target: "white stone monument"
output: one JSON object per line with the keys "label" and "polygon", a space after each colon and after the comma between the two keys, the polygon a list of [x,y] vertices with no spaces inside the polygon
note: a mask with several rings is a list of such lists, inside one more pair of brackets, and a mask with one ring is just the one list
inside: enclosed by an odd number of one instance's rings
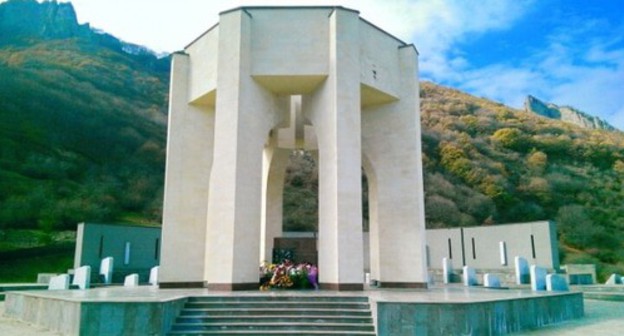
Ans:
{"label": "white stone monument", "polygon": [[531,289],[534,291],[541,291],[546,290],[546,278],[547,272],[545,268],[535,265],[531,265],[530,268]]}
{"label": "white stone monument", "polygon": [[528,263],[526,259],[522,257],[516,256],[514,259],[515,264],[515,268],[516,284],[520,285],[522,284],[526,284],[530,283],[530,272]]}
{"label": "white stone monument", "polygon": [[139,275],[135,273],[136,274],[131,274],[126,276],[124,280],[124,287],[137,287],[139,284]]}
{"label": "white stone monument", "polygon": [[484,276],[484,287],[491,288],[500,288],[501,286],[500,278],[494,274],[486,273]]}
{"label": "white stone monument", "polygon": [[444,257],[442,261],[443,275],[443,280],[444,284],[448,284],[452,282],[453,271],[452,266],[452,261],[448,258]]}
{"label": "white stone monument", "polygon": [[50,278],[48,286],[48,290],[65,290],[69,289],[70,278],[69,274],[59,274],[61,275],[54,276]]}
{"label": "white stone monument", "polygon": [[612,285],[621,284],[623,283],[622,278],[622,277],[617,274],[613,273],[607,280],[605,283],[607,285]]}
{"label": "white stone monument", "polygon": [[104,284],[111,284],[114,264],[114,258],[112,257],[107,257],[101,260],[99,274],[102,276]]}
{"label": "white stone monument", "polygon": [[463,280],[464,286],[473,286],[477,285],[476,270],[473,268],[469,266],[464,266],[463,269]]}
{"label": "white stone monument", "polygon": [[[417,52],[415,48],[362,19],[356,10],[333,7],[244,7],[222,12],[218,24],[173,56],[171,81],[161,263],[159,284],[162,288],[181,287],[204,287],[223,290],[254,289],[258,287],[258,266],[261,260],[270,260],[273,240],[281,235],[284,174],[289,155],[294,150],[308,150],[317,160],[319,174],[318,259],[320,288],[346,290],[363,290],[364,258],[369,258],[371,278],[381,287],[427,287],[423,190]],[[370,255],[363,256],[362,191],[361,176],[362,168],[367,176],[369,187]]]}
{"label": "white stone monument", "polygon": [[500,261],[501,265],[506,266],[507,264],[507,251],[506,242],[502,241],[500,241],[499,244],[499,251]]}
{"label": "white stone monument", "polygon": [[90,288],[91,268],[90,266],[86,265],[87,266],[82,266],[76,269],[74,269],[74,274],[72,282],[72,285],[75,285],[84,290]]}
{"label": "white stone monument", "polygon": [[56,273],[38,273],[37,276],[37,283],[40,284],[49,284],[50,280],[54,277],[60,275]]}
{"label": "white stone monument", "polygon": [[561,275],[557,274],[549,274],[547,275],[546,276],[546,290],[549,291],[569,291],[569,287],[565,277]]}
{"label": "white stone monument", "polygon": [[158,284],[158,280],[159,266],[155,266],[150,269],[149,280],[148,279],[149,284],[153,286],[157,286]]}

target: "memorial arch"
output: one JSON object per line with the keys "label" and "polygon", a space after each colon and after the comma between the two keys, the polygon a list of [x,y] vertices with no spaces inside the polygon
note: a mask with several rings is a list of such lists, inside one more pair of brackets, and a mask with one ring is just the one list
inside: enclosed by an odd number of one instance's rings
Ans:
{"label": "memorial arch", "polygon": [[[319,180],[318,264],[320,288],[336,290],[362,290],[364,258],[370,258],[371,276],[382,287],[426,287],[427,283],[418,83],[417,52],[414,46],[403,42],[361,18],[357,11],[341,7],[243,7],[220,13],[220,22],[173,57],[172,67],[160,278],[160,287],[204,287],[217,290],[258,289],[258,264],[270,250],[272,239],[281,233],[284,168],[291,150],[298,148],[313,151],[318,160]],[[370,256],[363,256],[361,167],[366,171],[369,185]]]}

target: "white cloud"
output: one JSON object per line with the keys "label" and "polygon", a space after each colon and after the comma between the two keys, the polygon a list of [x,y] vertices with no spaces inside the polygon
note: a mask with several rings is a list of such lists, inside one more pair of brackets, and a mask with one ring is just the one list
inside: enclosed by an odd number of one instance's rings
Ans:
{"label": "white cloud", "polygon": [[381,27],[390,33],[408,42],[414,42],[419,49],[427,50],[426,55],[450,50],[455,42],[467,34],[508,27],[513,19],[522,15],[522,6],[528,2],[508,0],[485,0],[477,2],[434,0],[401,0],[393,1],[371,0],[306,0],[290,1],[236,0],[232,1],[220,0],[205,1],[197,0],[158,1],[148,0],[72,0],[81,22],[89,22],[94,26],[121,37],[131,42],[142,43],[160,51],[178,49],[218,21],[218,13],[224,10],[246,5],[254,6],[289,5],[339,5],[359,10],[362,17]]}
{"label": "white cloud", "polygon": [[470,70],[464,73],[464,80],[458,85],[463,89],[476,95],[502,102],[513,107],[520,108],[523,104],[527,92],[540,96],[535,90],[542,92],[547,86],[540,73],[534,70],[525,68],[515,68],[500,64],[490,66],[483,68]]}
{"label": "white cloud", "polygon": [[570,105],[591,115],[599,116],[618,128],[624,130],[624,49],[621,42],[621,37],[598,36],[594,31],[576,27],[567,30],[565,34],[555,33],[547,39],[551,43],[542,51],[526,57],[516,65],[502,62],[478,69],[469,69],[463,73],[463,80],[458,81],[451,76],[441,77],[443,81],[448,77],[457,86],[474,94],[497,100],[514,107],[521,107],[525,96],[530,94],[559,105]]}

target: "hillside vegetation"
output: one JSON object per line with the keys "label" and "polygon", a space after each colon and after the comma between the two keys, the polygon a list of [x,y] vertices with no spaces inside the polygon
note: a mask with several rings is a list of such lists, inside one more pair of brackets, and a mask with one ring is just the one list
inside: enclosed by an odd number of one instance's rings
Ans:
{"label": "hillside vegetation", "polygon": [[[109,35],[95,32],[83,25],[78,25],[71,5],[46,2],[39,4],[34,1],[14,0],[0,5],[0,26],[3,32],[0,39],[0,161],[0,228],[75,229],[77,223],[85,220],[102,221],[122,219],[159,222],[165,154],[164,149],[169,61],[141,51],[130,53],[131,47]],[[34,20],[14,20],[17,16]]]}
{"label": "hillside vegetation", "polygon": [[557,222],[564,262],[600,263],[603,275],[615,269],[624,270],[623,244],[624,240],[624,133],[584,129],[574,125],[533,115],[430,83],[421,83],[421,110],[422,116],[427,228],[520,222],[551,219]]}

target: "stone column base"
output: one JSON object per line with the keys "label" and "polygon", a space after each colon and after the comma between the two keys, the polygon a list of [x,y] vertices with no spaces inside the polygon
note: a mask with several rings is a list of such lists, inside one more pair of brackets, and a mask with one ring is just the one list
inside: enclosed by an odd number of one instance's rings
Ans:
{"label": "stone column base", "polygon": [[186,288],[205,288],[206,286],[206,282],[200,282],[164,282],[158,283],[159,288],[164,289]]}
{"label": "stone column base", "polygon": [[324,290],[343,291],[363,291],[363,284],[359,283],[320,283],[319,285],[320,289]]}
{"label": "stone column base", "polygon": [[254,290],[259,290],[260,286],[259,283],[208,283],[206,287],[210,290],[219,291],[233,291]]}
{"label": "stone column base", "polygon": [[378,287],[381,288],[412,288],[427,289],[428,287],[428,283],[424,282],[378,282]]}

